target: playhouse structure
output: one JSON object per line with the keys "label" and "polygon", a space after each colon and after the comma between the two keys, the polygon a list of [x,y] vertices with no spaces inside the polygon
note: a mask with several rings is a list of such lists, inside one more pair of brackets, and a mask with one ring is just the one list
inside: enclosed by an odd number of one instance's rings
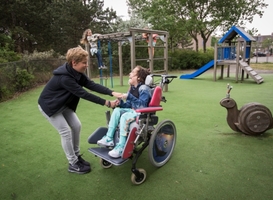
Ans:
{"label": "playhouse structure", "polygon": [[[214,62],[214,79],[216,82],[216,67],[221,65],[221,78],[223,78],[223,71],[224,65],[228,65],[227,72],[227,76],[229,77],[230,66],[235,64],[236,68],[235,77],[236,75],[236,82],[238,82],[240,76],[243,82],[245,73],[247,78],[250,77],[254,79],[258,84],[263,82],[263,78],[256,72],[250,67],[251,46],[251,42],[256,40],[242,28],[234,26],[219,40],[217,48],[215,48],[215,58],[217,55],[217,61]],[[234,38],[238,35],[241,37],[236,41],[234,41]],[[242,56],[240,59],[240,51]]]}
{"label": "playhouse structure", "polygon": [[[236,83],[241,78],[242,82],[246,73],[246,78],[249,78],[249,76],[253,79],[259,84],[263,82],[263,78],[256,72],[250,67],[251,46],[251,42],[256,41],[251,35],[246,32],[242,27],[232,26],[230,30],[219,40],[218,44],[215,44],[215,49],[214,60],[212,60],[203,66],[195,72],[191,74],[185,74],[180,76],[181,79],[191,79],[196,77],[200,75],[213,67],[213,78],[216,82],[217,73],[217,69],[220,65],[221,72],[220,73],[220,78],[223,78],[224,72],[224,67],[227,66],[227,78],[230,74],[230,68],[236,66],[235,73]],[[239,37],[237,40],[237,35]]]}

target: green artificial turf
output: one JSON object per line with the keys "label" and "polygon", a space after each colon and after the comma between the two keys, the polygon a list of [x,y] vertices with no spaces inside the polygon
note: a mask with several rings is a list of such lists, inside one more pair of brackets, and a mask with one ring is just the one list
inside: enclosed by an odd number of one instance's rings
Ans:
{"label": "green artificial turf", "polygon": [[[240,199],[273,199],[273,186],[272,182],[273,174],[273,128],[257,138],[232,131],[226,122],[227,110],[219,105],[221,99],[225,97],[227,82],[232,85],[231,97],[237,102],[238,108],[249,102],[258,102],[264,104],[273,112],[273,74],[261,74],[265,83],[257,84],[251,79],[246,80],[242,83],[235,83],[234,75],[214,82],[212,72],[206,72],[197,78],[190,80],[175,79],[169,86],[169,91],[164,93],[168,103],[162,103],[164,110],[157,113],[160,121],[170,119],[175,123],[177,131],[177,140],[175,149],[171,158],[167,164],[160,168],[156,168],[149,161],[147,148],[143,153],[137,163],[137,167],[145,169],[147,173],[147,179],[142,185],[136,186],[131,183],[131,160],[120,166],[114,166],[109,169],[104,169],[100,166],[99,159],[86,150],[93,145],[87,144],[87,138],[97,127],[106,126],[105,113],[108,108],[81,100],[77,112],[82,123],[81,142],[81,152],[86,160],[90,161],[92,166],[92,172],[84,175],[68,173],[68,164],[61,146],[60,137],[56,131],[39,112],[37,106],[37,99],[43,87],[27,92],[14,99],[0,104],[1,155],[0,160],[0,199],[40,200],[57,199],[104,199],[118,200],[131,199],[170,199],[174,200],[187,199]],[[119,80],[117,76],[114,80],[114,91],[126,92],[128,86],[118,86]],[[127,77],[123,80],[126,84]],[[177,73],[178,77],[183,73]]]}

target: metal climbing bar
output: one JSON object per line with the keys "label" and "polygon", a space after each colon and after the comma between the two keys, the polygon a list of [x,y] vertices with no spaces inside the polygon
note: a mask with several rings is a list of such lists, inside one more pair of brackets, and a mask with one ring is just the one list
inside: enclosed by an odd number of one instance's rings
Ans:
{"label": "metal climbing bar", "polygon": [[[103,85],[103,78],[102,69],[101,68],[99,69],[100,79],[100,84]],[[101,51],[101,46],[100,41],[99,39],[97,43],[98,45],[98,51]],[[99,67],[101,66],[97,66]]]}
{"label": "metal climbing bar", "polygon": [[108,48],[109,62],[110,75],[111,81],[111,86],[113,89],[113,79],[112,64],[112,51],[111,46],[111,42],[109,39],[108,44]]}

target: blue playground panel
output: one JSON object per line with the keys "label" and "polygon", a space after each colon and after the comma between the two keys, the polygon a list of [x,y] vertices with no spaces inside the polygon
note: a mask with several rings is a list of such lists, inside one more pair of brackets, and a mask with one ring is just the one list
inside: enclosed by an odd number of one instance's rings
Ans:
{"label": "blue playground panel", "polygon": [[246,53],[245,58],[250,58],[251,49],[249,45],[247,48],[246,46]]}
{"label": "blue playground panel", "polygon": [[236,59],[236,48],[234,46],[230,47],[226,46],[228,47],[218,47],[217,51],[217,53],[218,51],[217,60],[232,60]]}

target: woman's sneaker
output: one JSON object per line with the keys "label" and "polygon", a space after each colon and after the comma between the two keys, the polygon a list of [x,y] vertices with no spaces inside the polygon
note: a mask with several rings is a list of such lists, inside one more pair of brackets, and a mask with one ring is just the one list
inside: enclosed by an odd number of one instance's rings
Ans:
{"label": "woman's sneaker", "polygon": [[69,166],[68,171],[74,173],[82,174],[89,173],[91,170],[90,166],[83,165],[80,161],[77,161],[76,163],[72,165],[73,164],[69,164]]}
{"label": "woman's sneaker", "polygon": [[123,153],[124,147],[118,144],[113,150],[109,151],[108,155],[114,158],[118,158],[121,157],[122,153]]}
{"label": "woman's sneaker", "polygon": [[114,145],[113,139],[107,136],[104,136],[102,139],[97,141],[97,144],[101,146],[107,147],[111,146],[115,146]]}
{"label": "woman's sneaker", "polygon": [[84,165],[89,166],[90,166],[90,163],[84,160],[80,154],[78,157],[78,159],[80,162],[81,163]]}

